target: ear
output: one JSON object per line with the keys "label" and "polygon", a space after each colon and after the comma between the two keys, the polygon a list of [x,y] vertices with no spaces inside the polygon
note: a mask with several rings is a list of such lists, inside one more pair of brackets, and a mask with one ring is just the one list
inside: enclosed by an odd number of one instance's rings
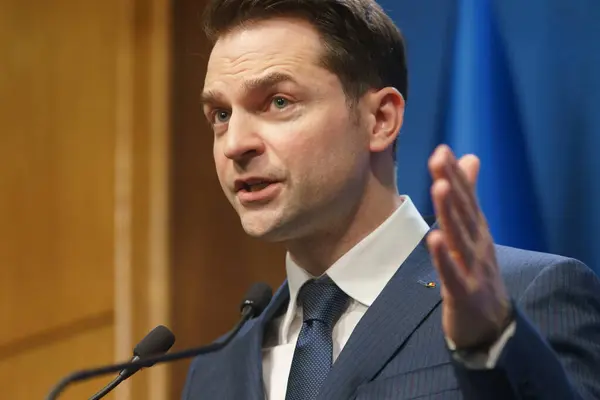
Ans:
{"label": "ear", "polygon": [[370,92],[368,101],[370,114],[370,121],[375,122],[369,126],[370,130],[369,147],[372,152],[382,152],[391,147],[398,135],[403,122],[405,103],[404,98],[397,89],[391,87],[387,87],[375,92]]}

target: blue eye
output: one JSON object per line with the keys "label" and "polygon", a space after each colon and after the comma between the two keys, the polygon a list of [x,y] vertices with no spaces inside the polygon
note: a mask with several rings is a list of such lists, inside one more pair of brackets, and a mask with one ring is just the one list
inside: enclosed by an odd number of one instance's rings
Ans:
{"label": "blue eye", "polygon": [[285,108],[289,103],[290,102],[286,99],[282,97],[274,97],[272,101],[276,108],[281,109]]}
{"label": "blue eye", "polygon": [[227,111],[223,110],[219,110],[215,112],[213,119],[214,119],[214,123],[227,123],[231,115],[231,113]]}

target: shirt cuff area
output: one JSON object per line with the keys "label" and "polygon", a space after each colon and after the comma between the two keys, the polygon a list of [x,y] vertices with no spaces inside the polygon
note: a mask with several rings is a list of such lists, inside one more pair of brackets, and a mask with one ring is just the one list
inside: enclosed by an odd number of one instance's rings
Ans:
{"label": "shirt cuff area", "polygon": [[509,339],[514,335],[516,328],[516,321],[512,321],[495,343],[491,346],[487,352],[479,352],[467,353],[459,351],[456,351],[456,345],[451,339],[446,338],[447,345],[456,361],[462,364],[467,368],[481,370],[495,368],[498,360]]}

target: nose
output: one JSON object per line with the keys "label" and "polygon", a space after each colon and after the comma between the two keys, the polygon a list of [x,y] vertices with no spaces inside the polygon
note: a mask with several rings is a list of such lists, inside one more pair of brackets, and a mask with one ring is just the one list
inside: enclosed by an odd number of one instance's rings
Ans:
{"label": "nose", "polygon": [[241,161],[248,160],[261,154],[264,152],[264,143],[256,127],[251,118],[244,118],[240,116],[236,118],[234,113],[230,119],[228,129],[224,139],[225,142],[223,151],[225,156],[230,159],[236,161]]}

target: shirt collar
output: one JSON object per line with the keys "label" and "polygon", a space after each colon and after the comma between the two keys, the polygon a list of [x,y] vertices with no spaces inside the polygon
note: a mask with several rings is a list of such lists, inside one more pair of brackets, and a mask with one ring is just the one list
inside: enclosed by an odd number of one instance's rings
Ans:
{"label": "shirt collar", "polygon": [[[402,202],[396,211],[377,228],[340,258],[325,272],[350,298],[368,307],[372,304],[395,273],[399,267],[408,257],[430,228],[412,202],[409,196],[401,196]],[[286,269],[290,294],[290,304],[289,311],[295,310],[297,296],[300,289],[305,282],[313,278],[310,274],[295,263],[288,253],[286,257]]]}

